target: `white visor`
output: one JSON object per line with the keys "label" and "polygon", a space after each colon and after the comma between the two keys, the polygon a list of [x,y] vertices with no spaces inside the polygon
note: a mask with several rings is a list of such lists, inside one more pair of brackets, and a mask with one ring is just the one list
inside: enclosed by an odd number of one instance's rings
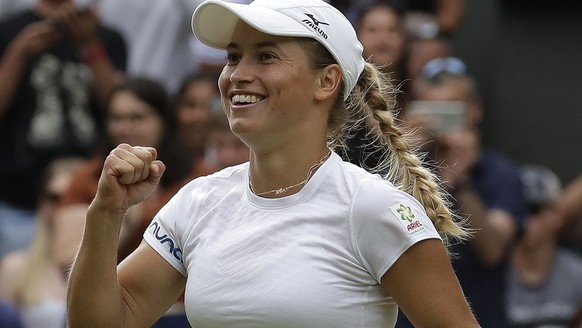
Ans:
{"label": "white visor", "polygon": [[334,7],[321,0],[257,0],[248,5],[215,0],[207,0],[197,7],[192,17],[192,29],[195,35],[202,43],[215,48],[223,49],[230,43],[234,30],[239,19],[261,32],[271,35],[295,37],[305,37],[315,39],[329,51],[341,67],[345,86],[344,93],[344,100],[349,95],[363,70],[365,62],[362,56],[363,47],[357,38],[354,28],[344,15]]}

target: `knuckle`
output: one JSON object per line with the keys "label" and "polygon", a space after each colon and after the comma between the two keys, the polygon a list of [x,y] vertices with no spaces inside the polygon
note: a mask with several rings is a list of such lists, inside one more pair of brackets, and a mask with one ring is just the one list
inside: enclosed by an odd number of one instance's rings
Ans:
{"label": "knuckle", "polygon": [[144,161],[139,161],[134,165],[137,171],[143,171],[145,169],[146,165]]}

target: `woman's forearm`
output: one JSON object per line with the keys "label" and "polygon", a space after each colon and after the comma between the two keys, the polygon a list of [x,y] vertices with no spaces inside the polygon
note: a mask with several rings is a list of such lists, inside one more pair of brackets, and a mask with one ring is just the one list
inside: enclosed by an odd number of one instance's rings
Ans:
{"label": "woman's forearm", "polygon": [[82,242],[72,268],[68,285],[67,305],[68,309],[68,327],[113,327],[122,326],[124,321],[125,305],[117,277],[117,252],[119,235],[125,210],[111,210],[92,204],[88,209],[86,219],[85,230]]}
{"label": "woman's forearm", "polygon": [[14,97],[17,87],[21,81],[22,76],[27,59],[16,50],[14,46],[13,48],[8,48],[3,57],[0,58],[0,81],[3,81],[0,90],[0,120],[2,119]]}

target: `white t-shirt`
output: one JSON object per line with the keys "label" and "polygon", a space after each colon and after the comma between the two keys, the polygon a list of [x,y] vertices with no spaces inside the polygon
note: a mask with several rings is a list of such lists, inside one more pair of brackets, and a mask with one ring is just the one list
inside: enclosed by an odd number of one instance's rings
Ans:
{"label": "white t-shirt", "polygon": [[342,160],[334,154],[320,167],[301,191],[293,195],[276,199],[261,198],[253,194],[248,188],[248,163],[225,169],[210,176],[196,179],[183,188],[156,216],[144,235],[145,240],[177,270],[187,277],[185,296],[186,313],[193,327],[394,327],[397,315],[397,305],[379,283],[382,276],[407,249],[421,240],[440,237],[418,201],[386,181]]}

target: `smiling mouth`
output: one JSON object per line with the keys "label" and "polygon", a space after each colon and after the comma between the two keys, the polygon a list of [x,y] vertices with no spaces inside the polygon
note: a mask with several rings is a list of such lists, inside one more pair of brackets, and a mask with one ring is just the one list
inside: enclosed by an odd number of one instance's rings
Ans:
{"label": "smiling mouth", "polygon": [[254,95],[236,95],[231,98],[231,102],[235,105],[239,105],[254,104],[264,99],[265,98],[258,97]]}

